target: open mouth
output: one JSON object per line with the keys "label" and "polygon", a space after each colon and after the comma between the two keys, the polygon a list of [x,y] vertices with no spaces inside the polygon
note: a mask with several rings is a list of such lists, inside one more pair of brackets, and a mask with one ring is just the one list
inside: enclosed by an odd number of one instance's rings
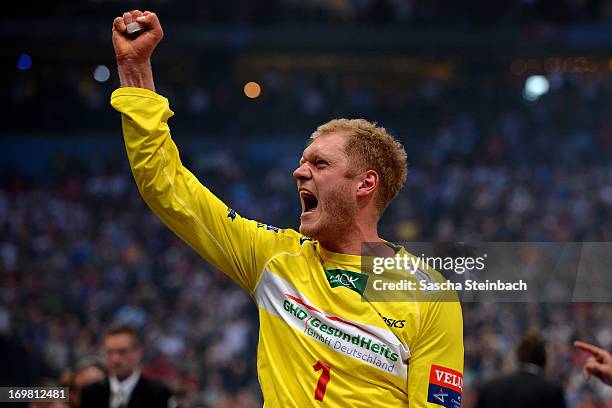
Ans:
{"label": "open mouth", "polygon": [[300,192],[300,196],[302,200],[303,208],[303,212],[306,213],[314,211],[317,208],[318,204],[318,200],[315,196],[315,195],[310,192],[305,190],[301,190]]}

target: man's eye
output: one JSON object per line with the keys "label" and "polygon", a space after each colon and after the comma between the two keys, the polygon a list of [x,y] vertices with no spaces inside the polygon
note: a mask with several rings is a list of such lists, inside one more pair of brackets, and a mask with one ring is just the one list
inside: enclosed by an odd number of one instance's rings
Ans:
{"label": "man's eye", "polygon": [[328,165],[328,162],[327,162],[323,160],[317,160],[316,165],[318,167],[324,167]]}

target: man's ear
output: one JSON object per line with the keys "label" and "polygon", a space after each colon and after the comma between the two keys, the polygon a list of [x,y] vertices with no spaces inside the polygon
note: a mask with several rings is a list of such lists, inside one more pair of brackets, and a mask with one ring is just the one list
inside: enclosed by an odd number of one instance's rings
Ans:
{"label": "man's ear", "polygon": [[357,197],[365,197],[373,194],[379,185],[380,179],[379,174],[374,170],[369,169],[365,171],[360,177],[361,180],[357,188]]}

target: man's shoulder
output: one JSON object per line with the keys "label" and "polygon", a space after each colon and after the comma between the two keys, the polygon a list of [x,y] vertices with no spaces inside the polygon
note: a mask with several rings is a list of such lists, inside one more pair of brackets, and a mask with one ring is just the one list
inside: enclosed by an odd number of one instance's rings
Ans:
{"label": "man's shoulder", "polygon": [[148,378],[145,376],[141,376],[135,390],[135,392],[137,388],[140,392],[146,392],[147,394],[159,396],[167,396],[167,397],[171,395],[171,391],[169,387],[163,383],[159,381],[152,379]]}
{"label": "man's shoulder", "polygon": [[536,385],[538,389],[549,392],[547,393],[563,392],[563,388],[562,384],[551,379],[545,376],[544,374],[536,375],[529,373],[523,373],[523,381],[527,382],[531,382]]}
{"label": "man's shoulder", "polygon": [[81,391],[81,397],[83,406],[94,406],[96,402],[107,398],[110,394],[110,387],[107,379],[104,379],[97,382],[84,386]]}
{"label": "man's shoulder", "polygon": [[283,237],[291,239],[295,239],[303,236],[295,230],[291,228],[284,228],[278,227],[274,225],[254,220],[259,231],[271,237]]}
{"label": "man's shoulder", "polygon": [[304,235],[291,228],[280,228],[273,225],[255,221],[262,238],[267,242],[270,242],[267,240],[272,240],[276,241],[280,248],[277,245],[277,249],[282,249],[284,251],[291,251],[298,250],[302,247],[307,246],[316,246],[318,242]]}
{"label": "man's shoulder", "polygon": [[169,387],[159,381],[148,378],[146,375],[141,375],[131,395],[130,400],[129,407],[134,408],[146,407],[149,408],[167,408],[169,405],[169,401],[172,397],[172,392]]}
{"label": "man's shoulder", "polygon": [[90,384],[89,384],[83,387],[82,391],[85,392],[95,392],[99,391],[108,390],[110,389],[109,383],[107,378],[104,379]]}
{"label": "man's shoulder", "polygon": [[529,373],[524,371],[517,371],[491,380],[483,385],[483,389],[497,389],[505,387],[508,385],[524,384],[534,388],[537,388],[541,390],[553,390],[558,388],[562,388],[561,385],[541,375]]}

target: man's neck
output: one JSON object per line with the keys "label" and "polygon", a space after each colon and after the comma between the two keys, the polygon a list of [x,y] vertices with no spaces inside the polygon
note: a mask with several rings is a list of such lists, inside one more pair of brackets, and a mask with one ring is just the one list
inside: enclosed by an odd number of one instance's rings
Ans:
{"label": "man's neck", "polygon": [[368,242],[379,242],[382,240],[378,235],[376,225],[368,228],[358,225],[350,231],[344,234],[329,240],[319,240],[319,244],[328,251],[338,253],[352,255],[362,255],[362,244]]}
{"label": "man's neck", "polygon": [[123,383],[129,379],[132,381],[133,381],[140,376],[140,368],[136,368],[135,370],[130,373],[130,374],[124,377],[114,376],[114,377],[119,383]]}

